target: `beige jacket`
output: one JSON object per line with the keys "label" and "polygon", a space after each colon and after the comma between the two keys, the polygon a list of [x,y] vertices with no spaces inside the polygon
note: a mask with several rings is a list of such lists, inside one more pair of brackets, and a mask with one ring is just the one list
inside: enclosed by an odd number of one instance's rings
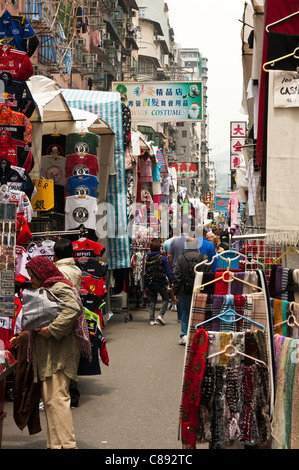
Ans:
{"label": "beige jacket", "polygon": [[[80,352],[77,340],[72,330],[79,313],[72,308],[67,306],[63,306],[60,314],[49,324],[48,328],[52,335],[49,340],[36,333],[34,341],[34,350],[33,362],[35,375],[35,379],[43,380],[59,370],[63,371],[67,376],[76,381],[77,379],[77,372],[80,356]],[[75,295],[71,287],[62,282],[57,282],[51,288],[59,299],[71,305],[78,309],[78,305],[75,299]],[[68,294],[71,294],[71,298]]]}
{"label": "beige jacket", "polygon": [[74,258],[65,258],[55,262],[56,267],[60,270],[60,271],[74,286],[79,293],[81,283],[82,273],[81,269],[77,266],[76,266]]}

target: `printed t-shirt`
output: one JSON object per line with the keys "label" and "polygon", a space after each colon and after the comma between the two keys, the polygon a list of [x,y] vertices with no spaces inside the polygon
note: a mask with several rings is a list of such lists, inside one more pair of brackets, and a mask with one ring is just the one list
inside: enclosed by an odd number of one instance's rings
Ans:
{"label": "printed t-shirt", "polygon": [[42,155],[52,155],[65,156],[66,154],[65,150],[66,142],[66,136],[63,134],[56,135],[50,134],[45,134],[42,138]]}
{"label": "printed t-shirt", "polygon": [[71,176],[76,175],[82,176],[88,174],[96,176],[99,171],[99,166],[97,156],[90,154],[78,155],[80,154],[68,154],[66,158],[65,176],[67,178]]}
{"label": "printed t-shirt", "polygon": [[83,259],[78,259],[76,260],[76,264],[81,270],[82,271],[97,278],[104,277],[107,273],[108,268],[108,264],[97,259],[93,258],[84,259],[84,256]]}
{"label": "printed t-shirt", "polygon": [[46,240],[42,242],[35,244],[28,248],[27,252],[30,259],[31,259],[38,256],[43,256],[49,258],[52,262],[53,260],[54,252],[54,248],[55,242],[52,240]]}
{"label": "printed t-shirt", "polygon": [[88,175],[80,176],[75,175],[69,177],[67,181],[67,185],[66,189],[70,196],[77,195],[87,195],[92,197],[96,197],[96,190],[98,186],[99,182],[96,176],[92,175]]}
{"label": "printed t-shirt", "polygon": [[74,258],[79,258],[84,257],[93,258],[97,256],[101,256],[103,255],[105,251],[105,247],[99,243],[88,239],[87,238],[83,238],[76,241],[72,242],[74,255]]}
{"label": "printed t-shirt", "polygon": [[41,176],[47,179],[53,180],[56,185],[65,186],[65,172],[66,158],[62,156],[54,157],[51,155],[43,155],[41,158]]}
{"label": "printed t-shirt", "polygon": [[69,196],[66,198],[65,209],[65,230],[69,230],[78,227],[83,224],[85,228],[96,229],[96,223],[97,203],[96,198],[88,196]]}
{"label": "printed t-shirt", "polygon": [[99,138],[96,134],[87,132],[71,133],[67,135],[66,140],[66,153],[69,154],[84,153],[94,155],[98,155]]}
{"label": "printed t-shirt", "polygon": [[101,298],[103,298],[107,293],[107,289],[104,281],[102,278],[98,279],[97,279],[92,276],[85,277],[83,276],[81,280],[81,287],[87,291]]}

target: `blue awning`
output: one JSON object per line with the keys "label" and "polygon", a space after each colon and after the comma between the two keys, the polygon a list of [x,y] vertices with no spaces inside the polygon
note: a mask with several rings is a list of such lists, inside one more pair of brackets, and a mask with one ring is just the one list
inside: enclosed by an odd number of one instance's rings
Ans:
{"label": "blue awning", "polygon": [[[126,196],[125,167],[122,118],[122,108],[119,93],[111,92],[104,92],[89,90],[81,90],[63,89],[62,93],[69,107],[85,110],[95,114],[109,125],[115,135],[114,164],[115,174],[109,176],[106,201],[114,206],[114,213],[107,217],[107,223],[111,231],[108,236],[109,250],[109,264],[111,269],[129,268],[131,266],[130,255],[130,248],[128,232],[128,226]],[[113,231],[115,225],[115,233],[114,237],[110,236]]]}

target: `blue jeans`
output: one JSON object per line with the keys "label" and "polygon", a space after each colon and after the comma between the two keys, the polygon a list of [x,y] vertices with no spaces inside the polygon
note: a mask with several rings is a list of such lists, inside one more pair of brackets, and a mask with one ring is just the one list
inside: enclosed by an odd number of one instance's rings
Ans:
{"label": "blue jeans", "polygon": [[180,337],[187,335],[190,312],[191,305],[192,295],[187,295],[179,294],[179,298],[178,305],[177,307],[180,312],[181,316],[181,332]]}
{"label": "blue jeans", "polygon": [[160,310],[160,316],[164,316],[165,312],[166,312],[169,301],[169,296],[168,289],[166,285],[151,285],[148,289],[149,304],[150,320],[151,321],[155,320],[155,309],[157,301],[157,297],[159,293],[162,298],[162,304]]}

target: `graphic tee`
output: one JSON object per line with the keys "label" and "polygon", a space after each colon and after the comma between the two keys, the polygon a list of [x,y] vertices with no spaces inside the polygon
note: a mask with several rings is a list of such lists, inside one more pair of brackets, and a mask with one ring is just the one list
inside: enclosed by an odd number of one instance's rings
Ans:
{"label": "graphic tee", "polygon": [[49,134],[45,134],[42,138],[42,155],[52,155],[65,156],[66,136],[62,134],[56,135]]}
{"label": "graphic tee", "polygon": [[96,198],[88,196],[69,196],[66,198],[65,209],[65,230],[68,230],[77,228],[81,225],[84,225],[85,228],[89,228],[95,230],[96,226],[96,222],[97,204]]}
{"label": "graphic tee", "polygon": [[76,133],[71,133],[67,135],[66,142],[66,153],[68,154],[83,153],[95,155],[98,155],[99,138],[96,134],[87,132],[80,132]]}
{"label": "graphic tee", "polygon": [[90,258],[86,259],[82,258],[84,259],[78,259],[76,260],[76,264],[81,270],[82,271],[96,278],[98,278],[106,276],[108,268],[108,264],[99,260],[94,258]]}
{"label": "graphic tee", "polygon": [[88,258],[93,258],[97,256],[101,256],[103,255],[105,251],[105,247],[99,243],[88,239],[86,238],[82,238],[78,240],[73,242],[72,241],[74,256],[74,258],[79,258],[83,257]]}
{"label": "graphic tee", "polygon": [[87,195],[92,197],[96,197],[96,190],[98,186],[99,182],[96,176],[92,175],[88,175],[80,176],[75,175],[70,177],[69,177],[67,181],[67,185],[66,189],[70,196],[77,195]]}
{"label": "graphic tee", "polygon": [[41,158],[41,176],[47,179],[53,180],[55,185],[65,186],[65,172],[66,158],[62,156],[54,157],[51,155],[43,155]]}
{"label": "graphic tee", "polygon": [[69,154],[66,159],[65,176],[67,178],[74,175],[81,176],[85,176],[83,175],[90,174],[96,176],[99,171],[99,167],[98,160],[96,156],[91,154],[80,155],[76,154]]}

